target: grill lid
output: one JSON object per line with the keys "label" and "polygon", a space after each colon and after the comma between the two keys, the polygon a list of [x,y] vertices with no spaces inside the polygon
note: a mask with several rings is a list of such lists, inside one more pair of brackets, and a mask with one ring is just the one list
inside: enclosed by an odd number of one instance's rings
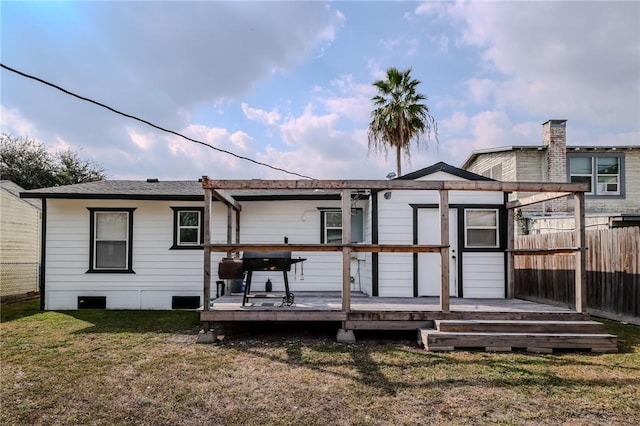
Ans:
{"label": "grill lid", "polygon": [[279,259],[291,259],[291,251],[273,251],[269,252],[253,251],[245,251],[243,254],[243,259],[260,259],[264,260]]}

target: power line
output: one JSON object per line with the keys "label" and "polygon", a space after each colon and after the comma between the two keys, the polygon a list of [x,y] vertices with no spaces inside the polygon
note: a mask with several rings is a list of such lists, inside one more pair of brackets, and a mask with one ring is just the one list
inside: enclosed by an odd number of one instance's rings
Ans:
{"label": "power line", "polygon": [[243,160],[278,171],[306,179],[313,179],[312,177],[294,172],[265,163],[216,147],[205,142],[194,139],[175,131],[165,128],[133,115],[125,113],[114,108],[89,98],[79,95],[50,82],[10,67],[0,62],[0,66],[5,69],[21,76],[38,82],[58,90],[66,94],[106,109],[121,116],[141,122],[158,130],[178,136],[188,141],[202,145],[217,151],[234,157]]}

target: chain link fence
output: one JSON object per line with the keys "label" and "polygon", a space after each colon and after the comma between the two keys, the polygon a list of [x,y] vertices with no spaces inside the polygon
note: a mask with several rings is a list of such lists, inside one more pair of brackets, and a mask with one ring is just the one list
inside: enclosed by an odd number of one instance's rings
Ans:
{"label": "chain link fence", "polygon": [[40,264],[37,262],[2,262],[0,265],[0,298],[11,297],[15,297],[32,293],[37,293],[39,290],[39,286]]}

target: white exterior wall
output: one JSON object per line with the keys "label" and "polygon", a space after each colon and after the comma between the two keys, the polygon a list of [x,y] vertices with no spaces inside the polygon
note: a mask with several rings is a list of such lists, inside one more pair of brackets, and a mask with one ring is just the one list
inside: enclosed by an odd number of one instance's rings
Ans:
{"label": "white exterior wall", "polygon": [[[389,200],[384,198],[383,191],[379,196],[379,244],[413,244],[413,210],[410,204],[439,204],[439,191],[393,190]],[[409,253],[380,253],[379,258],[379,297],[413,297],[413,255]],[[504,204],[503,192],[461,191],[450,191],[449,196],[449,204],[476,204],[480,205],[495,204]],[[465,180],[465,179],[442,172],[437,172],[417,180]],[[504,290],[504,263],[500,267],[494,266],[495,272],[500,271],[502,285]],[[474,297],[505,297],[502,289],[502,295],[494,296],[492,292],[484,296]],[[466,294],[466,281],[464,287],[464,297],[472,297]],[[439,272],[435,278],[439,280]]]}
{"label": "white exterior wall", "polygon": [[[240,216],[240,243],[272,243],[281,244],[286,236],[290,244],[318,244],[321,240],[321,231],[320,208],[341,208],[341,200],[295,201],[241,201],[242,210]],[[292,266],[292,270],[287,274],[291,291],[342,291],[342,252],[292,252],[292,258],[306,258],[306,261]],[[212,215],[212,243],[227,243],[227,211],[225,206],[215,202]],[[284,291],[284,279],[281,271],[269,272],[255,271],[252,278],[252,290],[263,291],[267,279],[271,280],[274,292]],[[361,260],[353,259],[351,275],[354,279],[352,289],[357,291],[361,285],[364,290],[371,287],[370,276],[370,264],[360,256]],[[365,238],[367,234],[367,209],[368,201],[361,200],[353,207],[364,208]],[[212,264],[215,265],[227,253],[212,253]],[[358,277],[358,261],[360,265],[360,277]]]}
{"label": "white exterior wall", "polygon": [[9,181],[3,181],[0,190],[0,297],[21,295],[38,291],[38,283],[40,256],[40,220],[41,210],[32,204],[40,204],[39,200],[31,200],[27,201],[19,198],[18,193],[24,189]]}
{"label": "white exterior wall", "polygon": [[504,253],[493,252],[489,253],[468,252],[462,254],[464,268],[463,269],[464,298],[505,298],[505,257]]}
{"label": "white exterior wall", "polygon": [[[45,304],[47,309],[77,309],[77,296],[107,296],[107,309],[170,309],[172,296],[203,296],[203,250],[170,250],[173,243],[173,207],[202,207],[202,202],[113,200],[66,200],[48,199],[47,204],[46,278]],[[321,238],[320,208],[341,208],[340,200],[242,201],[240,243],[282,243],[285,236],[291,244],[318,244]],[[134,208],[133,223],[132,267],[135,273],[89,273],[89,234],[90,208]],[[389,200],[384,198],[384,191],[378,194],[378,235],[380,244],[413,244],[413,211],[411,204],[439,204],[438,191],[394,191]],[[342,291],[342,257],[340,252],[292,252],[292,258],[307,258],[305,262],[294,265],[288,275],[291,291]],[[502,253],[465,253],[464,297],[504,297],[504,257]],[[379,253],[379,297],[413,297],[413,255],[409,253]],[[354,253],[351,272],[353,279],[352,290],[360,290],[369,295],[372,291],[372,255]],[[451,191],[449,204],[482,205],[503,203],[503,194],[499,192]],[[227,243],[227,208],[222,203],[213,202],[211,242]],[[282,272],[254,272],[252,290],[261,291],[268,277],[272,282],[274,293],[285,290]],[[361,200],[353,207],[364,208],[364,236],[366,244],[372,240],[370,200]],[[212,297],[217,279],[217,263],[227,253],[212,253]],[[441,172],[426,177],[431,180],[461,179]],[[486,279],[479,279],[476,271],[485,274]],[[235,228],[231,234],[235,243]]]}
{"label": "white exterior wall", "polygon": [[[354,253],[353,256],[355,259],[351,266],[352,270],[352,274],[357,280],[352,287],[352,290],[361,291],[365,294],[370,295],[372,294],[372,253]],[[364,243],[372,243],[372,202],[370,201],[364,205]]]}
{"label": "white exterior wall", "polygon": [[[169,250],[173,243],[173,211],[170,207],[202,206],[202,203],[190,202],[107,200],[64,200],[48,199],[47,204],[46,274],[45,309],[77,309],[77,296],[106,296],[107,309],[171,309],[172,296],[200,296],[202,301],[203,277],[203,250]],[[135,274],[125,273],[86,273],[89,267],[89,228],[90,214],[87,207],[98,208],[104,207],[137,208],[133,213],[133,259],[132,264]]]}
{"label": "white exterior wall", "polygon": [[[170,250],[173,243],[173,207],[202,207],[202,202],[191,202],[104,200],[63,200],[49,199],[47,207],[46,281],[46,309],[77,309],[77,296],[107,296],[107,309],[171,309],[172,296],[203,296],[203,250]],[[282,243],[285,236],[293,243],[320,243],[320,208],[340,208],[340,200],[323,201],[242,201],[240,242],[253,243]],[[133,215],[133,273],[87,273],[89,266],[89,208],[135,208]],[[292,257],[307,258],[305,262],[293,266],[288,276],[291,291],[340,291],[342,287],[342,257],[340,252],[293,252]],[[215,201],[212,208],[212,243],[227,243],[227,207]],[[371,289],[370,261],[361,257],[352,261],[353,290]],[[268,277],[272,282],[274,292],[284,291],[283,272],[260,272],[253,273],[252,290],[261,291]],[[212,253],[212,297],[217,279],[217,263],[227,253]],[[367,201],[358,201],[354,207],[365,208],[365,217],[370,214]],[[233,237],[235,243],[235,217],[233,217]],[[365,218],[365,235],[370,235]]]}

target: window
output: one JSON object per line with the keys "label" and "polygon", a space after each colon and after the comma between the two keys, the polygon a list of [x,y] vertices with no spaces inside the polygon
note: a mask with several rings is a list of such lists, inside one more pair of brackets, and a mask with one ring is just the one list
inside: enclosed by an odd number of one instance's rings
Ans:
{"label": "window", "polygon": [[174,212],[173,229],[173,244],[172,249],[201,249],[204,238],[202,222],[205,209],[197,207],[172,207]]}
{"label": "window", "polygon": [[132,257],[133,213],[134,209],[107,209],[89,208],[90,214],[90,249],[89,272],[132,272]]}
{"label": "window", "polygon": [[571,183],[588,183],[590,186],[590,190],[587,194],[598,196],[622,196],[622,178],[623,158],[619,155],[581,155],[569,157],[569,179]]}
{"label": "window", "polygon": [[498,238],[498,210],[494,209],[487,210],[473,209],[467,209],[465,212],[465,247],[474,247],[489,248],[498,247],[499,243]]}
{"label": "window", "polygon": [[488,169],[481,174],[482,176],[490,178],[496,180],[502,180],[502,164],[498,164]]}
{"label": "window", "polygon": [[[338,244],[342,243],[342,211],[339,209],[321,209],[321,243],[331,243]],[[360,207],[352,210],[351,221],[351,242],[355,243],[364,242],[364,228],[363,211]]]}

